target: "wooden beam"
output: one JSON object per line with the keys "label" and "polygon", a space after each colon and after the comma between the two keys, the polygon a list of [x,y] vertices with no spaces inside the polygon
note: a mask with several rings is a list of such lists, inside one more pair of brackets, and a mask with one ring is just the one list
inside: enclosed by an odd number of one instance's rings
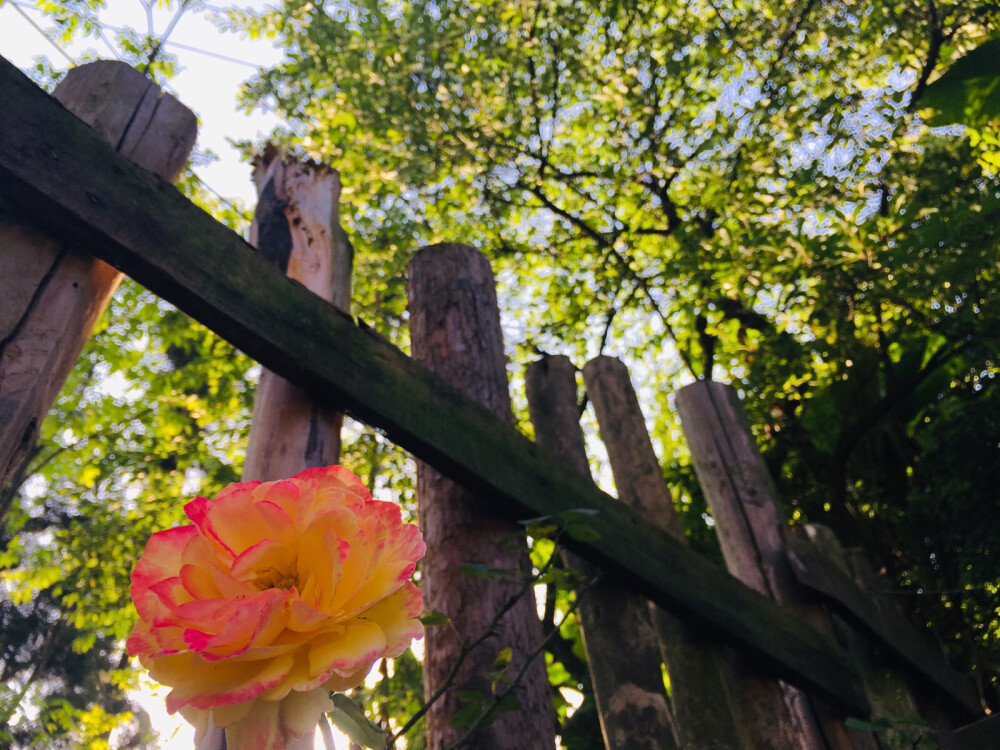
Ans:
{"label": "wooden beam", "polygon": [[599,511],[594,522],[602,537],[591,544],[576,542],[574,550],[654,601],[759,659],[763,668],[827,697],[855,714],[868,712],[857,675],[831,641],[691,551],[667,533],[642,522],[638,516],[545,453],[524,436],[393,347],[274,269],[238,236],[193,205],[166,182],[125,161],[7,61],[0,62],[0,96],[5,114],[0,120],[0,195],[50,232],[70,239],[118,268],[209,327],[267,367],[314,394],[317,399],[384,430],[391,440],[470,489],[495,500],[495,507],[510,518],[555,514],[583,507]]}
{"label": "wooden beam", "polygon": [[994,750],[1000,746],[1000,714],[992,714],[973,723],[954,730],[954,739],[957,745],[965,750]]}
{"label": "wooden beam", "polygon": [[983,713],[972,684],[949,665],[940,652],[932,648],[900,611],[889,608],[878,610],[871,597],[837,566],[830,554],[824,554],[809,540],[798,535],[786,534],[788,557],[794,573],[801,584],[824,595],[840,612],[865,629],[892,655],[935,687],[939,697],[950,699],[955,704],[952,708],[967,721]]}

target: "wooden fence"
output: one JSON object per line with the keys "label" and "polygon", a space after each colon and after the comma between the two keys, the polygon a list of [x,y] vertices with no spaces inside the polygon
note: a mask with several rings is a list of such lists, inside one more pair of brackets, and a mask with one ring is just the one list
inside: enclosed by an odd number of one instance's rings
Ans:
{"label": "wooden fence", "polygon": [[[819,527],[790,535],[734,393],[724,385],[700,382],[680,391],[677,400],[700,480],[712,507],[729,573],[687,548],[663,489],[636,399],[621,364],[601,358],[582,368],[587,391],[594,402],[623,502],[602,493],[586,474],[579,441],[565,445],[557,437],[571,432],[564,415],[577,394],[573,365],[557,358],[540,362],[528,376],[538,444],[527,439],[510,423],[273,267],[240,237],[194,206],[161,178],[131,162],[4,60],[0,59],[0,217],[117,268],[218,333],[332,413],[343,412],[384,431],[390,439],[479,498],[496,517],[507,521],[586,508],[597,513],[600,539],[567,539],[571,565],[601,572],[610,589],[581,604],[581,619],[594,637],[588,648],[607,744],[619,747],[869,747],[870,735],[845,726],[844,717],[899,716],[913,708],[938,729],[943,747],[1000,746],[995,720],[985,719],[970,686],[873,589],[871,572]],[[631,701],[651,708],[663,740],[636,745],[643,732],[621,735],[629,712],[616,709],[634,680],[600,660],[597,644],[611,600],[629,613],[628,638],[664,653],[672,684],[671,700],[661,708],[655,699]],[[14,429],[0,422],[0,480],[6,481],[38,419]],[[1,332],[0,357],[10,356],[24,326],[13,324]],[[13,269],[23,262],[6,243],[0,246],[0,269]],[[656,692],[647,674],[638,697]],[[0,379],[0,415],[6,407]]]}

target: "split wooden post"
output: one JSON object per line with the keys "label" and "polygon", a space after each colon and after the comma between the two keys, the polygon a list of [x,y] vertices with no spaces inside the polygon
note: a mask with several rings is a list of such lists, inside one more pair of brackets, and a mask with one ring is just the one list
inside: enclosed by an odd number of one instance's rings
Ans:
{"label": "split wooden post", "polygon": [[[350,305],[353,251],[339,224],[340,174],[325,165],[288,160],[270,143],[255,160],[253,177],[259,195],[249,238],[259,254],[292,279],[345,312]],[[262,368],[256,392],[242,476],[243,481],[271,481],[291,477],[305,469],[339,463],[340,437],[343,415],[318,405],[306,393],[266,368]],[[210,718],[207,731],[195,750],[225,750],[225,734]],[[296,747],[312,747],[312,736],[308,734],[296,742]]]}
{"label": "split wooden post", "polygon": [[[473,730],[467,746],[489,750],[554,747],[555,725],[543,655],[539,651],[543,635],[530,586],[497,622],[492,621],[522,588],[520,581],[491,580],[462,575],[462,565],[475,564],[506,572],[515,579],[531,570],[521,526],[501,518],[504,514],[425,463],[417,461],[417,486],[420,520],[428,550],[421,564],[421,587],[426,607],[450,617],[449,624],[427,628],[425,639],[424,683],[427,696],[446,690],[427,714],[428,745],[434,750],[450,746],[466,734],[467,728],[451,726],[450,721],[465,705],[459,696],[477,695],[487,706],[494,696],[492,673],[499,653],[510,647],[511,660],[505,674],[512,679],[524,666],[524,672],[513,694],[519,703],[517,710],[497,715],[493,723]],[[453,243],[422,248],[410,262],[408,287],[412,356],[466,395],[482,403],[506,423],[513,423],[502,338],[493,276],[487,259],[473,248]],[[449,675],[466,647],[471,648],[453,676]],[[472,642],[486,636],[475,648]]]}
{"label": "split wooden post", "polygon": [[[610,750],[621,748],[660,750],[678,747],[662,678],[660,653],[647,599],[625,588],[616,580],[599,576],[601,571],[572,553],[566,553],[564,559],[590,583],[577,592],[579,620],[605,745]],[[591,477],[579,416],[577,397],[576,369],[566,356],[546,356],[528,366],[525,378],[530,417],[535,430],[536,442],[583,476]],[[595,516],[593,525],[599,531],[601,518]]]}
{"label": "split wooden post", "polygon": [[[283,158],[276,147],[269,145],[254,163],[254,176],[258,197],[250,239],[262,256],[295,280],[344,312],[348,312],[350,305],[353,250],[339,224],[340,179],[336,171],[322,164],[297,162]],[[264,481],[289,477],[307,468],[339,463],[342,414],[317,404],[308,394],[266,368],[262,369],[255,396],[250,432],[242,479]]]}
{"label": "split wooden post", "polygon": [[[0,200],[0,386],[0,488],[21,471],[37,439],[42,422],[76,362],[92,330],[122,278],[120,271],[69,244],[49,237],[45,230],[19,222],[15,211]],[[196,140],[196,118],[191,111],[127,64],[113,61],[99,61],[72,69],[55,90],[54,97],[133,163],[173,182],[179,175]]]}
{"label": "split wooden post", "polygon": [[[751,734],[765,719],[737,723],[732,704],[742,698],[730,664],[722,649],[698,636],[695,631],[675,616],[654,605],[649,605],[671,684],[671,699],[675,729],[680,746],[688,750],[727,750],[731,748],[763,746]],[[646,521],[665,530],[678,540],[686,542],[680,522],[663,478],[663,474],[647,432],[643,415],[626,366],[617,358],[600,356],[587,363],[583,370],[587,393],[597,416],[601,437],[606,447],[619,498],[644,516]],[[776,724],[768,722],[766,738],[771,739],[780,731]],[[762,701],[755,699],[751,701],[759,711]]]}
{"label": "split wooden post", "polygon": [[[734,390],[724,384],[708,381],[699,381],[679,390],[676,403],[700,484],[710,507],[725,561],[730,572],[750,587],[770,597],[821,631],[832,632],[827,616],[803,587],[798,585],[787,555],[784,530],[786,525],[780,513],[776,490],[754,440],[744,411]],[[828,703],[799,689],[783,684],[785,702],[789,708],[789,719],[803,747],[828,747],[839,750],[875,748],[874,739],[869,735],[847,729]]]}

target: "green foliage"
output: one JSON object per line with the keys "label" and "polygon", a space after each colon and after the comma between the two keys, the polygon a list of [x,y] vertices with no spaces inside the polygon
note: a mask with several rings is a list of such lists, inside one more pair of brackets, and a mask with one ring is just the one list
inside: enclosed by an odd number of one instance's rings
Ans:
{"label": "green foliage", "polygon": [[1000,61],[1000,39],[989,39],[956,61],[936,80],[927,87],[918,104],[934,111],[927,123],[934,125],[964,125],[982,166],[994,174],[1000,173]]}
{"label": "green foliage", "polygon": [[[890,589],[931,582],[926,537],[939,560],[960,536],[904,531],[901,519],[922,518],[921,500],[965,470],[928,463],[931,431],[965,435],[959,412],[939,408],[962,401],[961,382],[981,372],[981,389],[995,392],[998,304],[997,179],[962,138],[922,127],[912,112],[937,97],[936,75],[995,33],[998,14],[991,4],[884,3],[860,7],[847,3],[588,3],[488,0],[452,5],[417,0],[389,5],[362,1],[332,8],[291,0],[272,12],[232,12],[232,26],[272,38],[287,51],[283,63],[254,77],[243,90],[246,105],[274,107],[290,124],[274,135],[305,154],[336,164],[347,190],[342,211],[358,250],[358,276],[373,282],[366,305],[393,300],[382,315],[395,320],[399,272],[417,245],[444,240],[472,241],[489,254],[497,272],[510,353],[521,364],[540,350],[567,354],[579,363],[600,352],[618,354],[631,366],[684,526],[699,550],[719,556],[671,407],[671,390],[692,377],[726,378],[740,388],[792,521],[829,523],[845,543],[866,545],[890,578]],[[990,670],[963,616],[951,619],[941,603],[919,594],[922,617],[940,641],[956,644],[955,663]],[[990,480],[947,497],[953,518],[976,518],[994,535],[1000,528],[976,510],[991,507]],[[979,575],[977,591],[998,582],[986,552],[963,547],[961,562]],[[992,676],[983,699],[999,707]],[[995,442],[980,467],[999,464]]]}
{"label": "green foliage", "polygon": [[[885,572],[888,586],[959,667],[974,672],[985,704],[999,711],[1000,618],[995,489],[999,484],[1000,223],[995,88],[997,9],[994,3],[879,3],[609,2],[475,0],[457,5],[427,0],[325,4],[290,0],[264,13],[233,9],[219,15],[221,27],[275,39],[286,60],[247,82],[244,105],[272,108],[289,124],[272,136],[304,155],[334,164],[344,184],[341,214],[356,249],[354,312],[405,348],[405,265],[420,244],[456,239],[481,246],[496,269],[508,350],[516,371],[540,349],[583,361],[601,352],[621,356],[631,368],[683,527],[695,549],[721,562],[714,532],[671,406],[674,389],[695,377],[726,379],[739,388],[792,521],[829,523],[844,543],[865,546]],[[18,743],[60,732],[15,712],[18,700],[67,701],[82,715],[96,706],[127,721],[119,680],[86,684],[73,669],[124,668],[120,643],[132,623],[125,597],[128,571],[149,532],[178,521],[180,497],[210,492],[238,476],[253,368],[213,335],[126,283],[56,406],[28,472],[0,496],[4,526],[0,568],[12,598],[1,605],[5,713],[17,716]],[[552,683],[585,696],[575,714],[557,689],[554,699],[566,748],[591,748],[598,733],[578,623],[572,611],[573,574],[557,562],[545,569],[545,629],[560,628],[545,657]],[[408,458],[376,432],[351,424],[343,461],[377,493],[400,498],[414,516],[414,486]],[[417,714],[421,696],[419,664],[408,651],[356,697],[386,730]],[[538,519],[528,526],[536,572],[554,551],[553,534],[599,534],[599,519]],[[125,30],[116,44],[160,80],[172,74],[172,62],[154,53],[157,35]],[[70,37],[96,33],[98,2],[50,2],[48,10]],[[932,122],[971,125],[970,139],[920,124],[917,108],[940,111]],[[246,209],[215,204],[216,215],[245,228]],[[61,72],[42,60],[35,76],[51,85]],[[204,188],[189,176],[182,189],[204,202]],[[471,568],[469,574],[499,577],[515,573]],[[419,727],[407,735],[408,747],[420,747]]]}
{"label": "green foliage", "polygon": [[364,713],[364,709],[344,694],[337,693],[331,696],[334,704],[334,709],[328,713],[330,720],[355,743],[367,748],[384,748],[386,744],[385,732],[368,720]]}
{"label": "green foliage", "polygon": [[958,123],[973,126],[980,126],[1000,118],[1000,39],[992,39],[982,43],[951,65],[946,72],[928,86],[919,102],[920,106],[937,110],[927,122],[932,125],[939,126]]}

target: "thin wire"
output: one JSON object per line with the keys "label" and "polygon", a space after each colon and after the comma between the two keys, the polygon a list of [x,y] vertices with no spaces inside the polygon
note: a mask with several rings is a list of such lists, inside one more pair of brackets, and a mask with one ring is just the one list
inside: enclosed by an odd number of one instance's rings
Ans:
{"label": "thin wire", "polygon": [[42,28],[21,9],[17,3],[11,3],[11,5],[22,18],[37,31],[73,66],[77,66],[77,62],[65,51],[61,45],[57,42]]}
{"label": "thin wire", "polygon": [[235,212],[242,215],[243,209],[234,204],[232,200],[226,197],[216,190],[191,168],[190,173],[202,187],[206,189],[222,202],[230,207]]}
{"label": "thin wire", "polygon": [[[183,3],[179,11],[174,17],[164,35],[159,41],[161,48],[168,44],[181,49],[257,69],[258,65],[252,63],[194,47],[173,41],[168,42],[167,37],[189,5],[190,1]],[[25,13],[17,1],[9,3],[17,13],[51,44],[72,66],[76,67],[78,63],[41,27]],[[239,214],[244,212],[233,201],[214,188],[192,169],[191,174],[199,184],[223,203]],[[98,32],[101,39],[119,61],[121,57],[99,27]],[[172,94],[180,101],[180,96],[169,82],[164,82],[160,87]],[[122,29],[110,25],[105,27],[113,30],[122,31]]]}
{"label": "thin wire", "polygon": [[99,25],[95,24],[96,33],[117,60],[124,62],[123,58],[114,46],[106,36],[103,28]]}
{"label": "thin wire", "polygon": [[222,60],[256,69],[261,66],[244,60],[241,60],[217,53],[184,44],[174,41],[164,42],[164,46],[170,46]]}

